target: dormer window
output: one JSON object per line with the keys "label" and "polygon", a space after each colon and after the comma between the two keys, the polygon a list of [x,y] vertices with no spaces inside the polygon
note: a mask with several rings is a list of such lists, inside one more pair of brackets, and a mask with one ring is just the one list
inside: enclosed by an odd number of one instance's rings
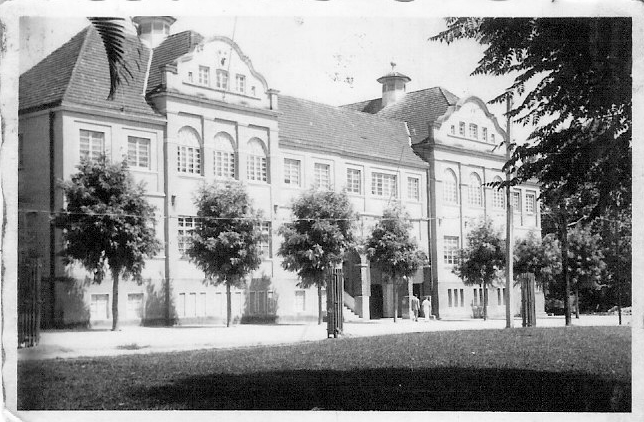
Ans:
{"label": "dormer window", "polygon": [[245,76],[243,75],[237,74],[236,77],[236,91],[240,93],[245,93]]}
{"label": "dormer window", "polygon": [[451,125],[450,132],[453,135],[455,135],[455,125]]}
{"label": "dormer window", "polygon": [[256,96],[256,88],[257,87],[253,86],[251,88],[251,94],[252,96]]}
{"label": "dormer window", "polygon": [[482,137],[484,142],[487,142],[488,140],[488,131],[486,127],[483,127],[482,130]]}
{"label": "dormer window", "polygon": [[224,70],[218,69],[216,72],[216,87],[220,89],[227,90],[228,90],[228,72]]}
{"label": "dormer window", "polygon": [[491,143],[495,143],[495,136],[494,134],[490,134],[490,139]]}
{"label": "dormer window", "polygon": [[188,72],[188,82],[192,83],[194,82],[193,79],[193,72]]}
{"label": "dormer window", "polygon": [[210,80],[209,67],[205,66],[199,66],[199,84],[209,86],[210,84]]}
{"label": "dormer window", "polygon": [[470,123],[469,126],[469,137],[473,139],[478,139],[478,126],[475,124]]}
{"label": "dormer window", "polygon": [[465,136],[465,122],[459,122],[459,135],[461,136]]}

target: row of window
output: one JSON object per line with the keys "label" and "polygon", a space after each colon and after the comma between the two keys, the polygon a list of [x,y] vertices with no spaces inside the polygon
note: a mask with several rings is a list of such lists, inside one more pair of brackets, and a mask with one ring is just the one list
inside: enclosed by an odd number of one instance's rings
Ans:
{"label": "row of window", "polygon": [[[484,289],[480,288],[473,288],[473,297],[472,306],[483,306],[484,302]],[[497,306],[505,306],[505,300],[506,288],[497,288]],[[488,293],[488,305],[492,305],[492,300]]]}
{"label": "row of window", "polygon": [[[128,136],[127,149],[127,162],[130,167],[146,169],[150,169],[151,157],[151,142],[150,138],[146,138],[133,136]],[[80,132],[80,141],[79,145],[80,159],[97,160],[101,154],[105,154],[105,133],[103,132],[81,129]]]}
{"label": "row of window", "polygon": [[[181,216],[177,218],[178,222],[177,234],[178,244],[178,250],[181,256],[185,257],[188,246],[193,233],[199,223],[197,217],[187,216]],[[261,237],[260,246],[262,258],[263,257],[268,259],[272,257],[272,244],[271,240],[272,234],[272,223],[269,221],[260,222]]]}
{"label": "row of window", "polygon": [[[478,125],[470,122],[467,126],[467,134],[466,131],[466,123],[460,120],[458,127],[458,135],[462,137],[467,137],[471,139],[478,140],[485,142],[495,143],[495,134],[493,133],[488,134],[488,127],[481,127],[480,136],[479,135],[479,129]],[[451,125],[450,132],[452,135],[456,135],[456,129],[455,125]]]}
{"label": "row of window", "polygon": [[[443,184],[443,200],[448,203],[459,204],[459,199],[457,178],[455,174],[451,169],[447,169],[444,173]],[[484,203],[483,196],[483,187],[481,179],[478,173],[471,173],[467,192],[468,204],[475,207],[483,207]],[[492,206],[496,209],[505,209],[505,189],[493,188]],[[536,192],[528,191],[525,196],[525,209],[526,213],[533,214],[536,210]],[[511,204],[514,212],[521,213],[521,193],[518,191],[511,191]],[[499,183],[503,180],[497,176],[493,181]]]}
{"label": "row of window", "polygon": [[[196,81],[192,71],[188,71],[188,82],[210,87],[211,85],[211,67],[200,65],[198,71],[198,77]],[[229,72],[222,69],[215,69],[215,88],[228,91],[229,89]],[[242,74],[235,74],[235,84],[234,91],[242,94],[246,94],[246,76]],[[251,95],[255,96],[256,94],[254,85],[251,89]]]}
{"label": "row of window", "polygon": [[[464,294],[464,289],[447,289],[448,299],[448,307],[465,307]],[[480,288],[473,288],[473,297],[472,306],[482,306],[484,300],[483,293],[484,295],[484,290]],[[497,288],[497,306],[505,306],[505,296],[506,288]],[[488,305],[491,305],[491,299],[488,295]]]}
{"label": "row of window", "polygon": [[[110,317],[109,294],[92,294],[90,298],[90,318],[93,320],[102,320],[109,319]],[[126,319],[135,319],[142,318],[143,314],[143,293],[128,293],[127,298]]]}

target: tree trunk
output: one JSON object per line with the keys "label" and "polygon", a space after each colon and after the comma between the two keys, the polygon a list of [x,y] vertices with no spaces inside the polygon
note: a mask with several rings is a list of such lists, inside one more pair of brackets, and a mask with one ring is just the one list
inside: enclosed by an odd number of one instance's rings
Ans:
{"label": "tree trunk", "polygon": [[567,226],[567,219],[564,211],[562,212],[559,231],[560,231],[562,266],[562,274],[565,288],[564,299],[565,326],[571,326],[571,313],[569,300],[570,296],[570,284],[568,266],[568,249]]}
{"label": "tree trunk", "polygon": [[395,281],[392,283],[393,289],[393,297],[394,319],[394,323],[398,322],[397,321],[397,309],[398,311],[397,302],[397,287]]}
{"label": "tree trunk", "polygon": [[112,331],[118,331],[118,323],[119,321],[118,316],[118,297],[119,275],[119,271],[113,271],[112,274],[113,285],[112,294]]}
{"label": "tree trunk", "polygon": [[318,325],[321,325],[322,323],[322,303],[321,288],[321,284],[318,283],[317,287],[318,293]]}
{"label": "tree trunk", "polygon": [[483,318],[485,322],[487,319],[487,311],[488,295],[487,282],[484,280],[483,285]]}
{"label": "tree trunk", "polygon": [[579,319],[579,284],[578,280],[575,284],[575,315],[576,319]]}
{"label": "tree trunk", "polygon": [[227,281],[226,283],[226,287],[227,303],[227,322],[226,327],[230,327],[232,313],[231,300],[231,292],[230,285]]}

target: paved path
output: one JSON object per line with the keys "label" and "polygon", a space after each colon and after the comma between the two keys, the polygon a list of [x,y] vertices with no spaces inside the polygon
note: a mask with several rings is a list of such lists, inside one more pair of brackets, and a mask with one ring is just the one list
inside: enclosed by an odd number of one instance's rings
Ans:
{"label": "paved path", "polygon": [[[223,326],[131,327],[125,327],[116,333],[109,330],[93,330],[45,331],[41,333],[41,340],[39,346],[18,350],[18,360],[105,356],[219,348],[227,348],[298,343],[308,341],[320,341],[326,339],[326,325],[308,324],[282,325],[238,325],[227,328]],[[505,329],[505,320],[498,319],[485,321],[476,319],[461,320],[419,321],[399,320],[395,324],[392,319],[366,321],[344,322],[344,337],[354,337],[416,332],[480,329]],[[572,318],[573,325],[589,326],[598,325],[618,325],[618,316],[594,316],[582,315],[579,320]],[[564,326],[564,316],[537,319],[537,327]],[[521,319],[514,319],[515,327],[521,327]],[[626,316],[622,324],[628,324],[630,320]]]}

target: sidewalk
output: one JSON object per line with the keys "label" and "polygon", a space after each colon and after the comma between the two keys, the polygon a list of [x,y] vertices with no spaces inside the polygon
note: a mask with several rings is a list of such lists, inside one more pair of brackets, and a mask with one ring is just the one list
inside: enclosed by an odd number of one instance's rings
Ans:
{"label": "sidewalk", "polygon": [[[227,328],[223,325],[211,326],[141,327],[124,327],[122,331],[94,330],[45,331],[41,332],[41,340],[39,346],[18,350],[18,360],[65,358],[135,354],[220,348],[228,348],[299,343],[326,339],[326,323],[321,325],[313,324],[265,325],[237,325]],[[484,321],[479,319],[414,321],[400,319],[395,323],[390,319],[344,322],[344,338],[418,332],[483,329],[505,329],[505,319],[499,319]],[[617,316],[601,316],[583,315],[578,319],[573,318],[572,325],[579,326],[619,325]],[[551,327],[564,326],[564,316],[557,316],[537,319],[537,327]],[[521,327],[521,319],[514,319],[514,327]],[[631,322],[630,317],[623,319],[623,325],[627,325]]]}

